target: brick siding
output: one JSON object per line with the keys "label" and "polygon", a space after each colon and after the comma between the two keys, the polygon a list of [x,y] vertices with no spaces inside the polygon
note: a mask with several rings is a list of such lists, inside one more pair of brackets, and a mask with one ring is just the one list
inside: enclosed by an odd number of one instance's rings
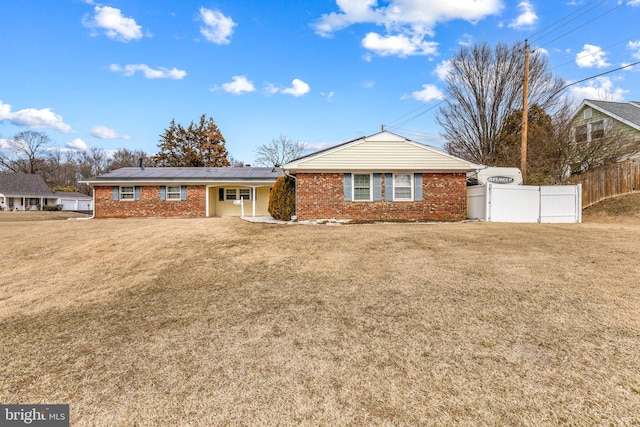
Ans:
{"label": "brick siding", "polygon": [[160,186],[140,186],[140,200],[112,200],[112,186],[95,186],[95,218],[154,217],[206,217],[206,186],[202,185],[187,186],[186,200],[179,201],[173,200],[160,200]]}
{"label": "brick siding", "polygon": [[296,178],[296,213],[298,220],[329,219],[346,219],[370,221],[377,220],[416,221],[458,221],[466,219],[466,173],[422,173],[422,184],[423,200],[415,201],[385,201],[384,174],[382,176],[382,201],[363,202],[359,201],[344,201],[344,173],[297,173]]}

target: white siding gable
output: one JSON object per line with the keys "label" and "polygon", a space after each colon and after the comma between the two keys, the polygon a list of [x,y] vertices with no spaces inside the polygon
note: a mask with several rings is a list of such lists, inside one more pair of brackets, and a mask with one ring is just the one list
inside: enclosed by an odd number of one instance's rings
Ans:
{"label": "white siding gable", "polygon": [[303,158],[283,166],[284,169],[294,171],[374,171],[378,170],[391,171],[464,171],[474,170],[474,166],[469,162],[449,155],[436,149],[414,142],[400,136],[387,132],[382,132],[335,147]]}

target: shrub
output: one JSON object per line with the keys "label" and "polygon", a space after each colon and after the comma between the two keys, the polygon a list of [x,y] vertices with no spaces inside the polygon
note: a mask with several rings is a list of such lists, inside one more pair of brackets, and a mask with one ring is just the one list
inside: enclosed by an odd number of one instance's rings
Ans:
{"label": "shrub", "polygon": [[271,192],[268,209],[271,216],[275,219],[289,221],[295,213],[295,178],[288,176],[278,178]]}
{"label": "shrub", "polygon": [[43,206],[43,211],[58,211],[62,210],[62,205],[47,205]]}

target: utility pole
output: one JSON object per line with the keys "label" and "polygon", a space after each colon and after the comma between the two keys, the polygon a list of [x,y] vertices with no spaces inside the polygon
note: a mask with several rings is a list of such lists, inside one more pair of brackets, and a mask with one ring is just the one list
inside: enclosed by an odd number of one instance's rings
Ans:
{"label": "utility pole", "polygon": [[527,143],[528,121],[528,96],[529,74],[529,53],[530,55],[528,40],[525,40],[525,66],[524,73],[523,96],[522,121],[522,131],[521,154],[521,170],[523,181],[526,185],[526,180],[527,168],[526,164],[527,160]]}

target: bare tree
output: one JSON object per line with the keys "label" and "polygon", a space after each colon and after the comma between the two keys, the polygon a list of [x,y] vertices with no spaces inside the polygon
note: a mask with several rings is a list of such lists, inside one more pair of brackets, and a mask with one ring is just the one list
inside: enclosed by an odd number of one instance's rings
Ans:
{"label": "bare tree", "polygon": [[231,167],[245,167],[245,163],[241,161],[234,158],[233,156],[229,155],[227,158]]}
{"label": "bare tree", "polygon": [[51,140],[47,134],[34,131],[24,131],[15,135],[12,139],[4,140],[4,144],[0,148],[0,166],[11,171],[16,172],[32,174],[38,173],[44,166],[46,150],[51,144]]}
{"label": "bare tree", "polygon": [[305,149],[303,145],[298,142],[293,141],[284,135],[280,135],[278,138],[272,139],[270,143],[262,145],[256,149],[257,156],[254,162],[258,165],[268,167],[278,167],[299,157],[304,153]]}
{"label": "bare tree", "polygon": [[[449,153],[473,162],[490,165],[503,123],[514,111],[522,108],[524,69],[524,57],[523,44],[519,43],[512,46],[498,44],[493,50],[488,44],[484,43],[462,48],[450,61],[451,70],[446,80],[447,84],[444,97],[445,106],[440,109],[436,119],[444,129],[445,148]],[[539,105],[544,111],[552,111],[559,99],[556,94],[564,84],[562,79],[552,77],[546,57],[539,52],[533,52],[530,57],[529,86],[529,103]]]}
{"label": "bare tree", "polygon": [[153,158],[142,150],[130,150],[126,148],[121,148],[111,154],[108,164],[107,169],[112,170],[127,167],[137,167],[141,166],[140,161],[143,167],[147,167],[154,166]]}

